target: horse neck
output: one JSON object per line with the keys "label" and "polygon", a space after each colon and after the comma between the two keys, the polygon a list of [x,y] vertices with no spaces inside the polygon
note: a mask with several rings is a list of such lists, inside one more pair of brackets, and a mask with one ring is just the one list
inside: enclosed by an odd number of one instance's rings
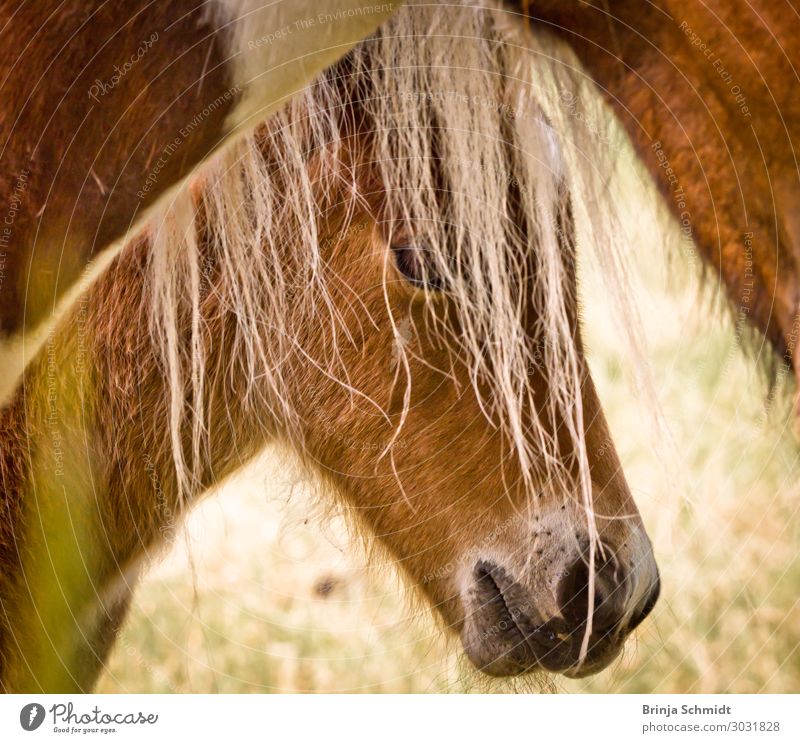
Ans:
{"label": "horse neck", "polygon": [[[211,283],[205,295],[203,335],[210,349],[205,363],[205,427],[210,432],[199,462],[189,460],[194,476],[191,489],[181,495],[167,418],[170,404],[169,385],[154,337],[148,330],[152,285],[146,280],[153,244],[144,238],[128,246],[53,333],[26,372],[24,380],[11,402],[0,413],[0,475],[4,481],[0,503],[8,517],[0,522],[0,599],[4,619],[0,624],[0,688],[12,689],[87,690],[98,663],[85,663],[85,673],[78,659],[103,657],[93,649],[107,633],[112,616],[117,623],[141,567],[175,536],[184,513],[200,496],[257,454],[279,429],[264,398],[252,395],[249,381],[232,360],[233,316]],[[203,240],[204,250],[213,251],[214,245]],[[25,638],[13,633],[25,626]],[[188,434],[183,449],[190,450]]]}

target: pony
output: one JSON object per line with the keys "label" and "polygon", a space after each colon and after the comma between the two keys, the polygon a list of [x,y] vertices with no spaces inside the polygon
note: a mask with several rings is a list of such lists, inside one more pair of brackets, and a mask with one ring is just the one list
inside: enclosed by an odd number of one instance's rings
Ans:
{"label": "pony", "polygon": [[659,595],[659,577],[651,547],[617,457],[584,353],[580,329],[577,254],[596,245],[612,297],[624,297],[614,206],[601,200],[605,182],[591,133],[571,116],[557,117],[560,86],[571,84],[553,44],[510,19],[498,3],[408,4],[248,137],[215,156],[118,255],[50,334],[0,418],[0,459],[5,517],[0,523],[0,682],[5,691],[74,691],[90,689],[121,624],[138,576],[192,504],[276,440],[292,450],[361,532],[390,557],[480,671],[499,677],[546,670],[575,677],[597,672],[617,657],[627,637],[647,616]]}
{"label": "pony", "polygon": [[634,3],[615,0],[576,2],[536,0],[506,3],[509,10],[518,12],[531,24],[557,35],[573,49],[589,85],[603,94],[629,135],[641,161],[654,179],[682,235],[681,257],[720,281],[735,319],[737,339],[748,340],[758,360],[763,360],[774,381],[789,374],[800,375],[797,348],[800,319],[800,252],[797,205],[800,200],[797,153],[800,142],[800,106],[794,94],[800,68],[800,40],[792,32],[797,16],[792,4],[753,0],[744,6],[723,2],[678,2],[674,0]]}

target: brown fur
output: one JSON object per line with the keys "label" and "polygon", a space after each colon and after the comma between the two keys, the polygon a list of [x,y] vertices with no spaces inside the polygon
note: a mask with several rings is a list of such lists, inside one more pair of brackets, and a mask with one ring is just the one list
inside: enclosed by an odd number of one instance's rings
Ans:
{"label": "brown fur", "polygon": [[[488,425],[471,386],[468,371],[433,334],[425,332],[432,311],[459,332],[446,300],[428,303],[393,271],[381,221],[385,203],[369,168],[355,155],[359,186],[367,198],[350,224],[364,226],[341,240],[325,240],[339,231],[344,215],[336,197],[323,206],[320,224],[332,294],[352,339],[339,349],[353,386],[366,390],[389,415],[388,420],[308,361],[323,361],[330,351],[326,319],[294,326],[300,351],[285,359],[290,401],[301,414],[301,427],[289,430],[262,405],[246,404],[249,381],[229,346],[234,318],[215,292],[215,247],[197,215],[208,285],[203,292],[204,341],[209,352],[205,406],[211,444],[190,502],[240,467],[275,437],[287,439],[306,464],[338,492],[349,515],[379,541],[434,605],[449,628],[459,632],[465,614],[452,578],[441,566],[459,563],[470,548],[503,540],[522,561],[530,560],[526,527],[519,518],[561,507],[574,510],[574,524],[586,523],[579,504],[544,493],[532,505],[502,434]],[[5,508],[10,515],[3,532],[0,641],[2,685],[9,691],[89,690],[100,667],[115,623],[132,590],[140,563],[158,551],[182,514],[166,425],[168,390],[146,327],[150,300],[145,280],[150,244],[146,238],[128,247],[59,329],[48,361],[47,348],[31,366],[14,401],[1,415]],[[583,401],[597,521],[604,541],[628,559],[636,559],[626,541],[630,524],[639,522],[587,372]],[[380,453],[390,441],[403,408],[402,393],[392,381],[394,341],[383,291],[386,271],[392,313],[408,315],[417,329],[411,342],[413,387],[409,416],[393,449],[397,470]],[[52,538],[64,525],[64,504],[48,512],[46,488],[63,488],[68,510],[86,508],[88,535],[68,538],[56,559],[87,559],[91,566],[71,583],[35,549],[44,543],[52,554]],[[67,609],[56,625],[30,586],[44,582],[68,587]],[[53,473],[53,438],[58,432],[64,457],[63,473]],[[57,364],[57,390],[48,392],[48,362]],[[537,378],[537,395],[547,395],[548,379]],[[55,400],[57,423],[47,420],[49,400]],[[537,568],[543,581],[551,569],[545,562]],[[295,255],[288,245],[284,261],[291,265]]]}
{"label": "brown fur", "polygon": [[[658,580],[652,551],[625,482],[583,356],[577,313],[569,195],[579,205],[598,191],[581,186],[533,97],[524,36],[485,10],[422,6],[363,46],[266,125],[259,140],[227,153],[194,186],[194,203],[183,193],[162,223],[127,246],[45,344],[10,405],[2,412],[4,504],[10,517],[0,543],[5,579],[0,585],[0,682],[7,691],[89,689],[122,617],[142,566],[168,542],[186,508],[274,440],[286,444],[325,482],[363,534],[371,535],[430,602],[445,626],[458,633],[475,666],[504,676],[541,668],[583,675],[607,665],[656,600]],[[481,98],[532,104],[525,117],[512,121],[449,97],[420,106],[414,94],[481,85]],[[426,243],[443,280],[442,292],[422,292],[400,274],[392,245],[398,240],[424,263]],[[449,114],[460,110],[473,131],[447,131]],[[434,136],[415,114],[439,111],[441,122]],[[475,174],[465,166],[474,154],[489,168]],[[408,147],[393,154],[391,132]],[[454,59],[464,57],[443,73],[440,58]],[[398,368],[399,325],[402,329],[402,369]],[[508,41],[495,69],[491,56]],[[428,34],[438,25],[453,37]]]}
{"label": "brown fur", "polygon": [[[799,11],[792,3],[757,0],[746,3],[663,0],[654,2],[533,0],[527,3],[508,3],[519,8],[525,4],[532,17],[569,43],[618,114],[674,215],[686,223],[710,274],[720,277],[738,321],[751,323],[786,361],[797,366],[797,328],[800,297],[800,241],[798,237],[800,198],[796,152],[800,142],[800,102],[796,95],[800,65],[800,37],[795,33]],[[678,179],[672,184],[654,149],[657,141]],[[745,244],[745,233],[752,233],[752,261]],[[682,186],[686,205],[680,207],[675,193]],[[731,78],[719,75],[721,65]]]}
{"label": "brown fur", "polygon": [[[220,136],[223,119],[238,97],[228,81],[223,49],[202,5],[184,0],[164,4],[141,0],[121,4],[97,0],[66,6],[55,0],[38,0],[32,3],[0,2],[0,43],[6,51],[0,62],[0,90],[3,102],[0,122],[0,203],[10,205],[21,176],[24,182],[19,208],[9,229],[3,248],[0,294],[0,334],[35,327],[67,288],[74,284],[90,257],[123,235],[139,213],[208,154]],[[181,142],[159,170],[151,189],[137,197],[162,153],[178,137]],[[122,68],[155,33],[158,38],[114,85],[109,85],[116,67]],[[231,94],[184,137],[180,133],[198,113],[226,92]],[[88,96],[96,79],[109,86],[108,93]]]}

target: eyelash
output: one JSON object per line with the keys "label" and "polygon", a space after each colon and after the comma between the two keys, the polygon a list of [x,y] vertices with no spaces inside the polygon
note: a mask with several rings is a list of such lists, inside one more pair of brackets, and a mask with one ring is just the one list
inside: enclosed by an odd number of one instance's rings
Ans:
{"label": "eyelash", "polygon": [[391,246],[392,251],[397,269],[408,282],[417,288],[438,291],[442,290],[442,281],[436,274],[430,261],[425,260],[426,249],[415,245],[406,243],[399,243]]}

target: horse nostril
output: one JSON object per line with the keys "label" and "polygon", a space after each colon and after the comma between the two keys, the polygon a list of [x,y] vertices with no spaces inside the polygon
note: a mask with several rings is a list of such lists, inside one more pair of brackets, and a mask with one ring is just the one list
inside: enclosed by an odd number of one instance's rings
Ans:
{"label": "horse nostril", "polygon": [[[598,566],[595,571],[592,622],[593,632],[606,632],[616,627],[624,616],[627,593],[625,582],[616,579],[616,563],[613,558]],[[574,561],[562,576],[557,588],[557,598],[560,611],[571,630],[577,630],[586,624],[589,611],[589,596],[590,574],[588,560],[583,555]]]}
{"label": "horse nostril", "polygon": [[483,560],[479,560],[474,569],[474,575],[477,592],[480,599],[489,604],[502,605],[503,601],[500,582],[508,580],[504,571],[496,565],[488,561]]}
{"label": "horse nostril", "polygon": [[586,618],[588,607],[588,568],[582,559],[577,559],[564,573],[557,586],[557,599],[559,608],[563,617],[570,626],[577,625]]}

